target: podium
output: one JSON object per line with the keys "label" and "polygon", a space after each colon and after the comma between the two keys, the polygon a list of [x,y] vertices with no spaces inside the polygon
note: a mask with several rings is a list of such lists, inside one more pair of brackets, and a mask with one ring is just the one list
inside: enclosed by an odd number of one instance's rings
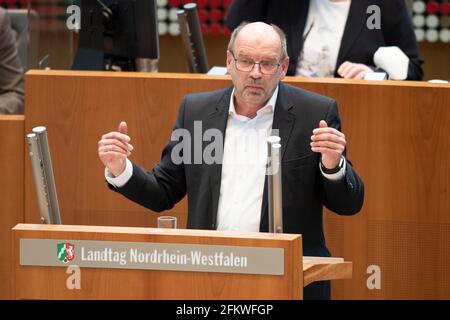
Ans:
{"label": "podium", "polygon": [[302,247],[301,235],[285,234],[226,232],[199,230],[87,226],[19,224],[12,229],[13,295],[15,299],[197,299],[201,300],[216,299],[302,299],[304,286],[314,281],[351,278],[353,264],[337,258],[301,257]]}

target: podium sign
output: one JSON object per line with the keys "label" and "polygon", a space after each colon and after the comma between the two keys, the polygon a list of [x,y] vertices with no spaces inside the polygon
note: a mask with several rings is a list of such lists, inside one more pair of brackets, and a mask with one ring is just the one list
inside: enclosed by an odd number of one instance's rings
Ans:
{"label": "podium sign", "polygon": [[217,272],[247,274],[284,275],[284,248],[278,248],[215,245],[172,243],[161,243],[109,241],[68,240],[54,239],[20,239],[20,266],[39,266],[66,267],[70,265],[77,265],[78,267],[128,269],[159,270],[202,272]]}
{"label": "podium sign", "polygon": [[13,272],[12,282],[14,298],[19,299],[217,299],[303,299],[302,246],[301,235],[199,230],[85,226],[17,224],[12,230],[13,242],[12,250]]}

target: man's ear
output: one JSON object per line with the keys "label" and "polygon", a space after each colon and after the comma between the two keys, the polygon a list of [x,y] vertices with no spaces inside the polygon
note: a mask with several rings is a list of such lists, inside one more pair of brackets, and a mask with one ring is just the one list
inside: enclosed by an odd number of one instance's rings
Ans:
{"label": "man's ear", "polygon": [[226,61],[226,65],[228,73],[229,75],[230,73],[231,64],[233,59],[233,58],[229,50],[227,50]]}
{"label": "man's ear", "polygon": [[284,78],[286,75],[288,70],[289,64],[289,57],[286,57],[281,64],[282,72],[280,76],[280,80],[284,79]]}

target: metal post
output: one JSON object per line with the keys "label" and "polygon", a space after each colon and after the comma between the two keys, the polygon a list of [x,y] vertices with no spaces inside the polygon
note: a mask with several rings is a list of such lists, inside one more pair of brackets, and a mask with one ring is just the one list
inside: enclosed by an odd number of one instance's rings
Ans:
{"label": "metal post", "polygon": [[268,173],[268,200],[269,210],[268,214],[269,224],[269,232],[274,233],[283,233],[282,210],[282,188],[281,165],[281,150],[280,137],[276,136],[272,136],[267,139],[268,145],[268,156],[269,162]]}
{"label": "metal post", "polygon": [[34,132],[27,135],[27,140],[29,148],[29,154],[31,159],[36,187],[38,203],[40,211],[42,223],[51,224],[61,224],[61,220],[53,172],[51,158],[48,141],[46,128],[41,126],[42,127],[35,127],[32,131]]}

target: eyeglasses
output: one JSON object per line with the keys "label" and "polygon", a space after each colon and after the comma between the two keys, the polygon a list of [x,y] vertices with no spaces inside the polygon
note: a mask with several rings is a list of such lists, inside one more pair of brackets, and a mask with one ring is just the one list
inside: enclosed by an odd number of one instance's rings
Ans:
{"label": "eyeglasses", "polygon": [[256,64],[258,64],[260,68],[260,72],[263,74],[270,75],[276,73],[281,64],[282,63],[277,63],[273,61],[265,61],[255,62],[254,60],[247,58],[240,58],[236,59],[233,52],[231,50],[230,52],[235,62],[236,69],[243,72],[250,72]]}

